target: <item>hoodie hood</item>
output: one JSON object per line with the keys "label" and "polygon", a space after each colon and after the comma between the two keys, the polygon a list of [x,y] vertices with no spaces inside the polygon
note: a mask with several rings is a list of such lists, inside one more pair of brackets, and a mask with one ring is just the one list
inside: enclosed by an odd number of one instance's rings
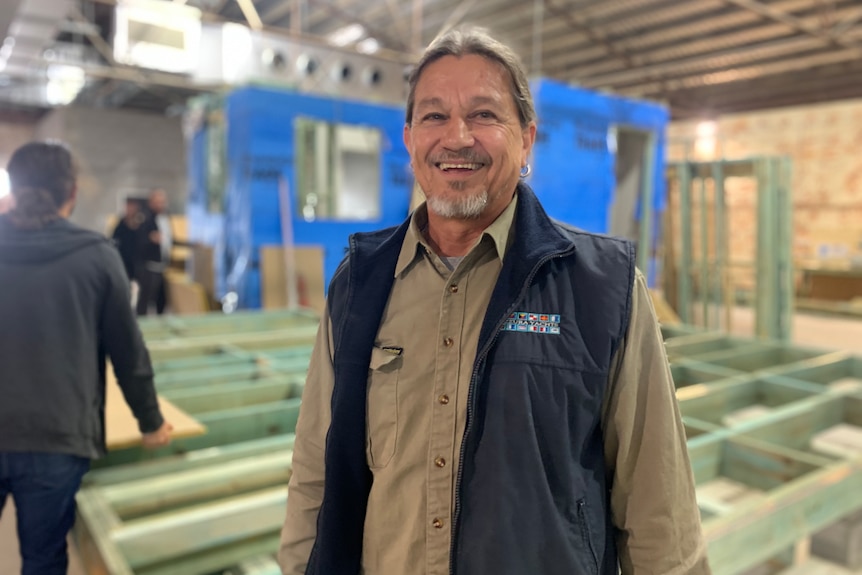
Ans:
{"label": "hoodie hood", "polygon": [[6,216],[0,216],[0,263],[13,264],[30,264],[43,263],[59,259],[79,250],[109,240],[100,234],[76,226],[64,219],[58,219],[37,230],[24,230],[14,227]]}

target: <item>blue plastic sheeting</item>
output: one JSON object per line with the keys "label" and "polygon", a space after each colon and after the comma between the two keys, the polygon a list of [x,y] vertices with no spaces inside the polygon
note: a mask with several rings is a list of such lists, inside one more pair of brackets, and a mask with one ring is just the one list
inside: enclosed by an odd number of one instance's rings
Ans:
{"label": "blue plastic sheeting", "polygon": [[[294,245],[320,245],[324,251],[324,278],[327,286],[346,250],[349,235],[354,232],[375,230],[401,223],[408,213],[412,180],[409,176],[409,157],[402,143],[404,112],[400,107],[347,101],[264,88],[243,88],[226,96],[224,105],[227,173],[221,222],[216,214],[206,214],[209,203],[193,186],[189,209],[189,220],[193,238],[206,236],[204,243],[216,246],[216,297],[222,297],[229,292],[236,292],[240,308],[259,308],[261,304],[260,246],[283,244],[278,181],[283,177],[289,189]],[[306,223],[298,212],[294,125],[297,118],[377,128],[381,135],[380,169],[381,201],[380,217],[376,220],[348,221],[319,220]],[[206,155],[204,138],[197,133],[190,144],[193,165]],[[192,181],[205,181],[205,173],[196,167],[190,175]]]}
{"label": "blue plastic sheeting", "polygon": [[[189,174],[191,189],[188,213],[191,239],[215,247],[216,297],[235,291],[240,308],[257,308],[261,306],[260,246],[282,243],[279,191],[280,177],[288,183],[295,245],[318,245],[324,248],[324,270],[326,286],[344,255],[350,233],[397,225],[407,216],[412,183],[408,155],[402,141],[404,110],[400,107],[347,101],[264,88],[243,88],[224,97],[227,176],[224,197],[213,210],[213,199],[207,197],[207,129],[204,125],[190,141]],[[539,122],[538,137],[531,160],[534,169],[528,180],[552,217],[586,230],[603,233],[608,231],[609,212],[614,201],[616,157],[608,142],[612,126],[653,133],[656,146],[653,188],[653,243],[657,237],[666,199],[664,173],[665,128],[670,118],[667,110],[658,104],[621,98],[540,79],[531,84]],[[295,119],[301,118],[378,128],[382,137],[380,160],[381,216],[374,221],[305,221],[298,212],[297,183],[294,165]],[[650,262],[650,277],[654,277],[655,262]]]}
{"label": "blue plastic sheeting", "polygon": [[542,78],[531,84],[538,120],[538,135],[531,159],[533,171],[529,181],[548,212],[554,218],[589,231],[604,233],[608,232],[608,217],[615,190],[615,154],[609,147],[609,132],[614,125],[655,134],[656,147],[653,207],[655,213],[662,213],[666,200],[664,169],[665,128],[669,120],[668,110],[659,104],[629,99],[570,86]]}

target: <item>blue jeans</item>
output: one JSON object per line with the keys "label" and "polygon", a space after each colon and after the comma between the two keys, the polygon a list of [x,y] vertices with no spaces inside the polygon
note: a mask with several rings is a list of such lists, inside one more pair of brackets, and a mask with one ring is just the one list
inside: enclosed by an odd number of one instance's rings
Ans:
{"label": "blue jeans", "polygon": [[90,464],[89,459],[67,454],[20,452],[0,452],[0,514],[9,493],[14,498],[17,514],[17,525],[22,561],[22,575],[66,575],[68,562],[66,538],[75,521],[75,495]]}

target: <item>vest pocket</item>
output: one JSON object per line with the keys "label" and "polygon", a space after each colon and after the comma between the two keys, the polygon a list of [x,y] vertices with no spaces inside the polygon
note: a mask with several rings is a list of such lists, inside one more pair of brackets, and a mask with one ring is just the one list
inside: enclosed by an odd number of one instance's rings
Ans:
{"label": "vest pocket", "polygon": [[576,504],[578,526],[580,530],[586,550],[589,554],[593,568],[593,573],[598,575],[599,571],[598,561],[592,539],[592,533],[590,527],[586,501],[585,499],[579,499]]}
{"label": "vest pocket", "polygon": [[397,434],[397,392],[398,376],[402,363],[401,356],[377,347],[372,350],[370,365],[366,406],[367,446],[367,460],[370,468],[383,468],[391,461],[395,451]]}

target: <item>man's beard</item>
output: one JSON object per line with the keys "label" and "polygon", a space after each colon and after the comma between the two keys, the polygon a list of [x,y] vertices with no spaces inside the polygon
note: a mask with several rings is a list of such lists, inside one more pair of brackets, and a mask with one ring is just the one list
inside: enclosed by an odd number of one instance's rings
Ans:
{"label": "man's beard", "polygon": [[[467,195],[446,198],[435,195],[427,198],[427,204],[429,209],[441,218],[466,220],[477,219],[482,215],[489,202],[489,194],[486,187],[479,192]],[[449,182],[449,188],[457,192],[467,186],[461,182]]]}

